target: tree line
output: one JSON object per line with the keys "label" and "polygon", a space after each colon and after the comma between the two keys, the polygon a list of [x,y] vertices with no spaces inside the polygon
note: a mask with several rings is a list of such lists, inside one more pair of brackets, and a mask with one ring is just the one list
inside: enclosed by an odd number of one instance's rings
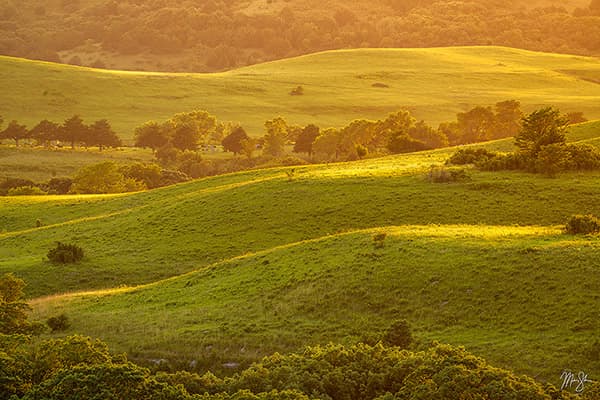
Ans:
{"label": "tree line", "polygon": [[[101,150],[106,147],[117,147],[122,146],[122,142],[109,123],[105,118],[94,122],[88,125],[84,123],[80,116],[75,115],[65,120],[62,124],[47,120],[43,120],[30,129],[14,120],[10,121],[5,129],[0,132],[0,139],[6,139],[13,140],[17,148],[22,140],[33,139],[39,144],[49,146],[52,142],[59,143],[65,142],[70,144],[71,148],[75,148],[76,145],[81,145],[86,147],[97,146]],[[0,116],[0,127],[2,124],[2,119]]]}
{"label": "tree line", "polygon": [[600,150],[594,145],[577,143],[570,144],[566,143],[566,131],[571,122],[570,117],[551,107],[546,107],[535,111],[523,117],[521,127],[515,138],[516,151],[507,153],[500,153],[489,151],[483,148],[472,147],[461,149],[451,156],[447,163],[456,165],[475,164],[478,168],[489,171],[506,170],[523,170],[553,176],[562,171],[574,170],[575,171],[600,169]]}
{"label": "tree line", "polygon": [[[0,4],[0,54],[101,67],[127,68],[131,67],[120,60],[122,56],[152,57],[149,69],[171,71],[212,71],[331,49],[369,47],[432,47],[456,45],[499,45],[542,51],[595,55],[600,51],[600,44],[591,38],[600,37],[600,6],[597,0],[591,0],[588,6],[571,11],[563,7],[549,6],[532,8],[516,1],[471,0],[451,2],[431,0],[397,0],[312,2],[309,6],[287,2],[283,8],[272,2],[267,2],[265,11],[246,10],[243,3],[234,0],[186,1],[165,0],[135,1],[104,0],[95,2],[69,1],[39,3],[32,0],[6,0]],[[108,57],[105,53],[114,53],[117,57]]]}

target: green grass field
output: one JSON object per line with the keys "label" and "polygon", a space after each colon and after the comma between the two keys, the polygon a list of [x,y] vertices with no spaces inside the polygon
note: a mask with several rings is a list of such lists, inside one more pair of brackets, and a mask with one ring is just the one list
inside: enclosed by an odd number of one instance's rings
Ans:
{"label": "green grass field", "polygon": [[[490,362],[558,385],[562,369],[583,370],[594,380],[600,375],[600,361],[593,343],[600,335],[600,237],[562,234],[562,226],[572,214],[600,213],[600,172],[564,173],[553,179],[521,172],[481,172],[466,166],[469,180],[448,184],[431,183],[425,178],[432,165],[440,165],[457,149],[449,148],[347,163],[299,166],[248,171],[208,178],[145,192],[110,195],[0,197],[0,273],[12,272],[26,280],[35,318],[43,319],[65,312],[73,324],[63,335],[75,332],[95,336],[140,362],[166,358],[177,368],[194,359],[199,367],[219,371],[223,363],[238,362],[244,366],[264,355],[297,350],[310,343],[376,341],[395,319],[408,319],[422,347],[434,340],[467,347]],[[294,122],[340,125],[355,117],[378,118],[404,105],[429,122],[453,119],[456,111],[515,97],[528,109],[546,105],[584,112],[588,118],[599,118],[600,87],[587,78],[600,75],[599,59],[536,53],[492,47],[442,49],[335,51],[250,67],[222,74],[201,75],[106,72],[5,58],[0,58],[0,82],[28,101],[0,100],[0,114],[26,122],[47,118],[58,120],[77,111],[89,120],[107,117],[123,132],[150,118],[161,118],[196,107],[208,109],[222,119],[238,120],[258,133],[264,120],[280,113]],[[0,147],[0,176],[7,171],[37,180],[68,174],[83,165],[108,158],[125,162],[149,159],[150,153],[130,150],[71,153]],[[78,243],[87,254],[80,264],[52,265],[44,256],[57,241]],[[569,141],[600,145],[600,120],[570,127]],[[500,151],[514,150],[512,138],[477,145]],[[383,248],[374,246],[373,235],[386,232]],[[305,86],[305,96],[287,95],[297,84]],[[390,88],[373,88],[375,81],[388,84]]]}
{"label": "green grass field", "polygon": [[[198,360],[200,366],[216,369],[224,362],[248,363],[271,352],[297,350],[306,344],[376,340],[394,319],[407,318],[423,345],[433,340],[462,345],[496,364],[556,383],[563,368],[583,369],[591,375],[600,373],[600,364],[591,356],[593,339],[599,335],[600,277],[596,263],[600,251],[598,237],[571,237],[560,232],[568,216],[577,213],[600,213],[598,173],[569,173],[554,179],[523,173],[485,173],[469,169],[470,181],[451,184],[431,184],[424,178],[431,164],[442,163],[453,150],[448,149],[349,163],[297,167],[291,181],[284,167],[226,175],[141,193],[106,196],[57,196],[0,198],[0,271],[11,271],[28,281],[36,316],[43,319],[64,312],[73,320],[70,330],[103,338],[117,351],[126,351],[135,359]],[[43,260],[47,251],[57,240],[79,243],[86,251],[86,259],[78,265],[58,266]],[[384,248],[375,249],[372,238],[376,232],[387,232]],[[36,228],[37,218],[45,225]]]}
{"label": "green grass field", "polygon": [[[378,119],[401,108],[408,108],[418,118],[432,124],[455,119],[455,114],[477,105],[490,105],[508,99],[519,99],[527,113],[543,105],[553,105],[564,111],[582,111],[590,119],[600,118],[600,59],[594,58],[533,52],[501,47],[459,47],[420,49],[371,49],[331,51],[247,67],[223,73],[207,74],[178,74],[105,71],[4,57],[0,57],[0,86],[7,95],[0,98],[0,113],[5,120],[16,119],[30,126],[46,118],[60,122],[74,114],[80,114],[87,123],[107,117],[121,136],[130,142],[135,127],[148,120],[163,120],[178,112],[204,108],[220,120],[239,122],[254,136],[262,136],[264,121],[280,115],[295,124],[316,123],[323,127],[344,125],[356,118]],[[298,85],[304,86],[304,96],[290,96],[289,92]],[[377,82],[389,87],[373,87]]]}

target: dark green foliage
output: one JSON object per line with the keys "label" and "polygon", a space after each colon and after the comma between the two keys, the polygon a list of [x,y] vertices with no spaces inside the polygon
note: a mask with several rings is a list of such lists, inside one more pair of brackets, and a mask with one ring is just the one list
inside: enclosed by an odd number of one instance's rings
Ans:
{"label": "dark green foliage", "polygon": [[53,333],[63,331],[70,327],[70,323],[67,316],[65,314],[61,314],[55,317],[50,317],[46,322],[46,323]]}
{"label": "dark green foliage", "polygon": [[407,134],[400,132],[395,132],[390,135],[389,140],[387,146],[388,150],[393,153],[406,153],[420,151],[428,149],[427,145],[423,142],[412,137]]}
{"label": "dark green foliage", "polygon": [[427,178],[430,182],[437,183],[449,183],[462,181],[470,179],[469,178],[465,170],[456,168],[448,169],[444,167],[436,166],[432,166],[428,174],[427,173]]}
{"label": "dark green foliage", "polygon": [[53,178],[48,181],[47,186],[47,190],[49,194],[67,194],[70,190],[73,182],[71,178]]}
{"label": "dark green foliage", "polygon": [[30,307],[24,299],[24,294],[23,290],[25,286],[25,282],[11,274],[5,274],[0,280],[0,334],[36,334],[41,332],[41,326],[36,323],[32,323],[28,321],[28,314]]}
{"label": "dark green foliage", "polygon": [[236,154],[241,153],[243,149],[243,141],[248,140],[249,137],[244,129],[240,125],[239,127],[234,128],[231,133],[224,138],[221,143],[223,147],[226,151],[230,151]]}
{"label": "dark green foliage", "polygon": [[156,381],[147,370],[130,363],[122,364],[103,363],[95,365],[80,365],[64,370],[59,371],[56,375],[33,388],[23,399],[28,400],[70,400],[76,398],[94,400],[130,399],[165,400],[181,400],[190,397],[182,387],[174,387]]}
{"label": "dark green foliage", "polygon": [[[387,394],[389,398],[404,399],[513,399],[547,400],[552,387],[544,388],[532,379],[490,366],[483,360],[468,353],[462,348],[456,348],[446,345],[437,345],[425,351],[412,353],[395,347],[386,347],[380,344],[373,346],[361,344],[349,347],[330,344],[324,347],[309,347],[301,354],[292,354],[285,356],[275,354],[262,360],[226,382],[227,392],[231,394],[244,389],[257,393],[279,390],[296,389],[315,398],[326,398],[337,400],[376,399]],[[557,393],[555,399],[571,398],[569,394]]]}
{"label": "dark green foliage", "polygon": [[101,151],[105,147],[118,147],[122,145],[122,141],[114,131],[109,123],[106,119],[102,119],[95,122],[88,128],[84,141],[87,146],[98,146]]}
{"label": "dark green foliage", "polygon": [[31,136],[26,126],[19,124],[16,120],[12,120],[9,124],[3,131],[0,131],[0,139],[10,139],[14,140],[17,147],[19,146],[19,141],[23,139],[29,138]]}
{"label": "dark green foliage", "polygon": [[313,124],[310,124],[303,128],[297,137],[295,142],[293,151],[297,153],[306,153],[311,157],[313,150],[313,144],[315,140],[319,135],[320,131],[319,127]]}
{"label": "dark green foliage", "polygon": [[575,215],[570,218],[565,227],[565,231],[570,234],[595,234],[600,232],[600,220],[596,216],[589,214],[591,215]]}
{"label": "dark green foliage", "polygon": [[542,173],[548,176],[553,177],[559,172],[567,169],[570,161],[570,154],[564,144],[560,143],[553,144],[542,146],[536,157],[535,164],[535,168],[536,172]]}
{"label": "dark green foliage", "polygon": [[600,150],[592,145],[586,144],[570,144],[566,146],[566,150],[568,153],[568,168],[574,170],[589,170],[600,169]]}
{"label": "dark green foliage", "polygon": [[451,156],[446,162],[446,164],[462,165],[469,164],[479,163],[484,162],[496,156],[497,153],[488,150],[484,148],[476,148],[471,147],[467,148],[460,149]]}
{"label": "dark green foliage", "polygon": [[54,263],[74,263],[80,261],[84,256],[84,252],[82,248],[74,244],[68,244],[57,242],[57,246],[49,251],[47,254],[49,260]]}
{"label": "dark green foliage", "polygon": [[406,320],[400,320],[393,323],[388,330],[385,335],[383,339],[384,343],[391,346],[396,346],[405,349],[409,347],[413,341],[413,340],[409,324]]}

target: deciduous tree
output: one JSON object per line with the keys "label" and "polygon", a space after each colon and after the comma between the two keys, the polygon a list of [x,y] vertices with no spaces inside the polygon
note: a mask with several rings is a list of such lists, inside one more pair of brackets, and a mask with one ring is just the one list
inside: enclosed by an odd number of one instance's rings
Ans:
{"label": "deciduous tree", "polygon": [[274,156],[278,156],[282,155],[284,151],[284,147],[287,135],[287,124],[283,118],[279,117],[265,122],[265,127],[267,132],[264,137],[264,145],[263,152],[268,155]]}
{"label": "deciduous tree", "polygon": [[88,127],[78,115],[75,115],[65,121],[60,128],[60,140],[71,143],[71,148],[75,148],[75,144],[78,142],[84,141],[87,135]]}
{"label": "deciduous tree", "polygon": [[547,107],[533,112],[524,118],[522,122],[522,128],[520,132],[516,137],[516,146],[519,147],[520,151],[534,158],[536,158],[542,147],[545,146],[558,143],[565,143],[566,139],[565,132],[569,122],[566,116],[562,115],[560,111],[551,107]]}
{"label": "deciduous tree", "polygon": [[226,151],[230,151],[235,154],[239,154],[243,151],[243,147],[242,142],[249,138],[245,130],[240,126],[238,126],[232,130],[231,133],[224,138],[221,143],[223,147]]}
{"label": "deciduous tree", "polygon": [[102,119],[94,122],[89,128],[87,137],[86,142],[88,145],[97,146],[99,147],[100,151],[102,151],[104,147],[117,147],[122,145],[121,139],[118,136],[113,130],[109,123],[106,119]]}
{"label": "deciduous tree", "polygon": [[0,134],[0,138],[5,139],[10,139],[14,140],[17,147],[19,146],[19,141],[30,137],[30,134],[25,125],[19,124],[16,120],[12,120],[4,130]]}
{"label": "deciduous tree", "polygon": [[151,148],[155,153],[160,148],[164,146],[168,143],[169,139],[166,132],[160,124],[154,121],[149,121],[136,128],[134,134],[136,147]]}
{"label": "deciduous tree", "polygon": [[313,124],[310,124],[303,128],[296,139],[294,146],[293,151],[297,153],[306,153],[310,156],[312,156],[313,150],[313,144],[315,140],[319,135],[320,131],[319,127]]}

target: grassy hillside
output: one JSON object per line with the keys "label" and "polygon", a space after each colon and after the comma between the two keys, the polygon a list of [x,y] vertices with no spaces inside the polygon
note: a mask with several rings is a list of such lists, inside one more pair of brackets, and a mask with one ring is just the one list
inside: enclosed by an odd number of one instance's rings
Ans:
{"label": "grassy hillside", "polygon": [[[114,348],[142,361],[161,357],[175,363],[197,360],[200,367],[218,368],[225,362],[247,363],[266,353],[299,349],[304,344],[338,341],[377,340],[394,319],[407,318],[423,344],[434,339],[462,345],[499,365],[557,383],[562,368],[583,369],[592,376],[600,372],[592,341],[599,334],[600,276],[595,265],[600,251],[598,237],[572,237],[561,234],[560,228],[572,213],[600,213],[598,180],[600,173],[569,173],[554,179],[523,173],[488,173],[469,171],[472,180],[454,184],[431,184],[423,178],[431,164],[444,162],[449,149],[350,163],[300,167],[290,181],[284,169],[260,170],[217,177],[141,193],[110,196],[55,196],[0,199],[0,271],[12,271],[29,281],[28,291],[39,319],[65,312],[73,322],[70,331],[102,337]],[[51,265],[42,258],[56,240],[78,242],[88,254],[83,263],[67,266]],[[373,234],[387,232],[383,248],[374,248]],[[35,227],[38,218],[45,226]]]}
{"label": "grassy hillside", "polygon": [[[4,57],[0,57],[0,86],[11,95],[0,98],[0,113],[5,120],[16,119],[31,126],[44,118],[60,121],[74,114],[79,114],[88,122],[107,117],[123,138],[131,140],[134,127],[150,119],[164,119],[175,113],[200,108],[211,112],[221,120],[239,122],[253,135],[262,135],[264,121],[279,115],[296,124],[316,123],[322,127],[343,125],[355,118],[380,118],[402,107],[408,108],[419,118],[433,124],[455,118],[455,114],[478,104],[488,105],[507,99],[519,99],[527,112],[542,105],[554,105],[565,111],[583,111],[588,118],[600,118],[600,112],[597,106],[600,100],[600,59],[533,52],[500,47],[458,47],[419,49],[377,49],[332,51],[237,69],[229,72],[209,74],[177,74],[105,71]],[[289,92],[298,85],[304,86],[304,96],[290,96]],[[372,87],[377,82],[390,87]]]}
{"label": "grassy hillside", "polygon": [[[218,368],[222,362],[239,362],[243,364],[274,351],[286,352],[310,344],[335,342],[378,341],[393,320],[406,318],[423,344],[433,340],[463,345],[497,364],[556,383],[563,367],[582,369],[592,376],[600,373],[600,363],[591,356],[591,339],[600,334],[600,298],[600,277],[595,262],[600,251],[598,239],[567,237],[555,228],[543,227],[477,226],[455,225],[427,226],[410,225],[344,233],[288,245],[231,259],[173,279],[140,287],[37,300],[34,304],[39,315],[44,317],[65,312],[73,319],[72,331],[89,333],[100,337],[139,360],[166,359],[172,362],[184,353],[184,361],[198,360],[202,367]],[[374,248],[372,236],[380,232],[387,232],[384,248]]]}

